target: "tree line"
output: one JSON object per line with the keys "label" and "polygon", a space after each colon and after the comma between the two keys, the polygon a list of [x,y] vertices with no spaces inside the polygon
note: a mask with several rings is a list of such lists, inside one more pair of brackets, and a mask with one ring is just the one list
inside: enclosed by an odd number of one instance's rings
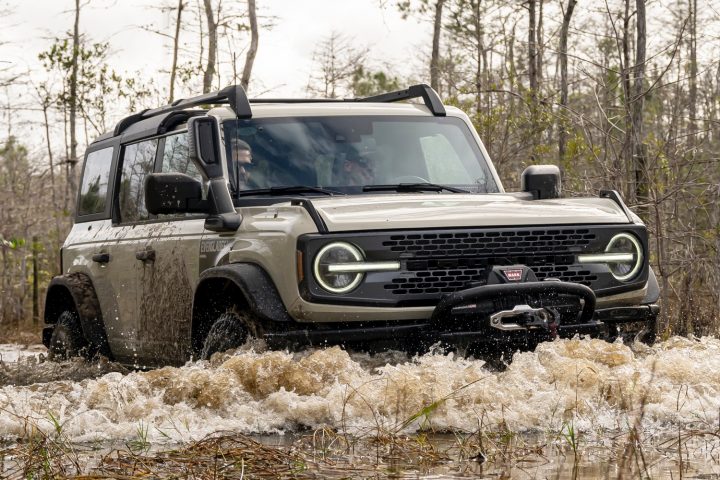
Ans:
{"label": "tree line", "polygon": [[[712,53],[718,42],[711,34],[720,22],[719,8],[711,1],[685,0],[665,4],[640,0],[609,0],[593,3],[564,0],[380,0],[380,7],[400,13],[408,22],[425,21],[430,28],[420,50],[417,71],[408,78],[372,54],[383,48],[333,31],[319,40],[313,53],[314,69],[307,82],[307,95],[332,98],[368,95],[428,81],[447,103],[462,107],[471,117],[508,190],[519,187],[519,173],[529,164],[550,163],[561,166],[565,195],[596,195],[600,189],[616,189],[648,226],[651,234],[651,261],[661,284],[663,305],[662,328],[669,333],[702,335],[717,332],[720,319],[720,161],[715,153],[720,145],[720,60]],[[255,95],[252,73],[263,35],[280,19],[259,15],[254,1],[170,0],[153,6],[173,20],[168,30],[142,26],[167,40],[169,52],[164,85],[138,74],[113,70],[110,44],[92,40],[82,33],[83,3],[74,0],[73,23],[39,54],[44,80],[23,85],[34,94],[32,103],[7,106],[6,112],[22,106],[35,112],[33,142],[18,137],[8,123],[0,152],[0,243],[2,247],[0,323],[17,325],[40,313],[32,292],[41,299],[43,286],[58,269],[57,248],[71,225],[81,148],[125,113],[172,102],[180,92],[205,92],[238,82]],[[0,84],[20,85],[24,78],[0,63]]]}

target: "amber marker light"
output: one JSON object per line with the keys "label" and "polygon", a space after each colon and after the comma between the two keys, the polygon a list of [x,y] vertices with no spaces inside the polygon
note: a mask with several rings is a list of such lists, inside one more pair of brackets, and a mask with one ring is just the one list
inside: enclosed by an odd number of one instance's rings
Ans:
{"label": "amber marker light", "polygon": [[297,249],[296,254],[296,271],[298,282],[299,283],[300,283],[304,280],[303,257],[303,252]]}

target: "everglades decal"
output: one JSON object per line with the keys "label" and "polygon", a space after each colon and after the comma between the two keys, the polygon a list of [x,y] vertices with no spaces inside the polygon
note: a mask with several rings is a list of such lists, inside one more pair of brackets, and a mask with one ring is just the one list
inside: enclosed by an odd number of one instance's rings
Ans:
{"label": "everglades decal", "polygon": [[221,258],[229,252],[235,239],[212,238],[201,240],[199,248],[199,272],[217,265]]}

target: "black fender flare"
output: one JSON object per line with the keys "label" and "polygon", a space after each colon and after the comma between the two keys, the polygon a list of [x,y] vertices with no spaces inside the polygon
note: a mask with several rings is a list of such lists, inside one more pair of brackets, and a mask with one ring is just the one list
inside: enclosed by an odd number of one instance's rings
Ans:
{"label": "black fender flare", "polygon": [[249,263],[234,263],[214,267],[204,270],[200,276],[195,292],[193,303],[193,313],[194,315],[198,292],[202,291],[203,284],[211,279],[223,279],[233,282],[243,294],[251,311],[262,319],[274,322],[288,322],[292,321],[279,294],[275,285],[268,273],[260,265]]}
{"label": "black fender flare", "polygon": [[51,325],[57,322],[58,317],[62,311],[68,308],[73,308],[78,315],[83,335],[91,346],[92,350],[112,359],[112,354],[108,342],[100,304],[91,279],[88,275],[80,272],[77,272],[54,277],[49,284],[46,296],[44,316],[45,323]]}
{"label": "black fender flare", "polygon": [[193,301],[193,315],[195,311],[198,291],[202,291],[203,284],[212,279],[222,279],[231,281],[240,289],[248,303],[250,310],[262,319],[277,322],[288,322],[292,321],[278,292],[269,274],[259,265],[252,263],[232,263],[209,268],[201,273],[195,292],[195,297]]}
{"label": "black fender flare", "polygon": [[[201,274],[193,296],[192,317],[192,350],[198,353],[202,347],[202,342],[209,329],[214,318],[234,305],[243,304],[259,321],[264,326],[274,326],[282,328],[281,325],[294,321],[288,313],[275,285],[268,273],[260,265],[249,263],[234,263],[213,267],[205,270]],[[228,297],[234,291],[240,293],[243,298],[236,298]],[[230,291],[226,291],[228,285],[232,287]]]}

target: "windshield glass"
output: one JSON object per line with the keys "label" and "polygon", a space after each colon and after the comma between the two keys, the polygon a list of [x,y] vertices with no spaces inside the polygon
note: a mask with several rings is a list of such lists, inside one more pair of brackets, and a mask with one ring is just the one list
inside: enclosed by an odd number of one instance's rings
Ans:
{"label": "windshield glass", "polygon": [[430,183],[458,187],[471,192],[486,193],[499,191],[485,160],[467,125],[461,119],[453,117],[335,116],[272,119],[243,119],[224,121],[223,130],[230,179],[233,192],[289,186],[305,186],[326,188],[345,193],[360,193],[367,185],[389,185],[413,183]]}

